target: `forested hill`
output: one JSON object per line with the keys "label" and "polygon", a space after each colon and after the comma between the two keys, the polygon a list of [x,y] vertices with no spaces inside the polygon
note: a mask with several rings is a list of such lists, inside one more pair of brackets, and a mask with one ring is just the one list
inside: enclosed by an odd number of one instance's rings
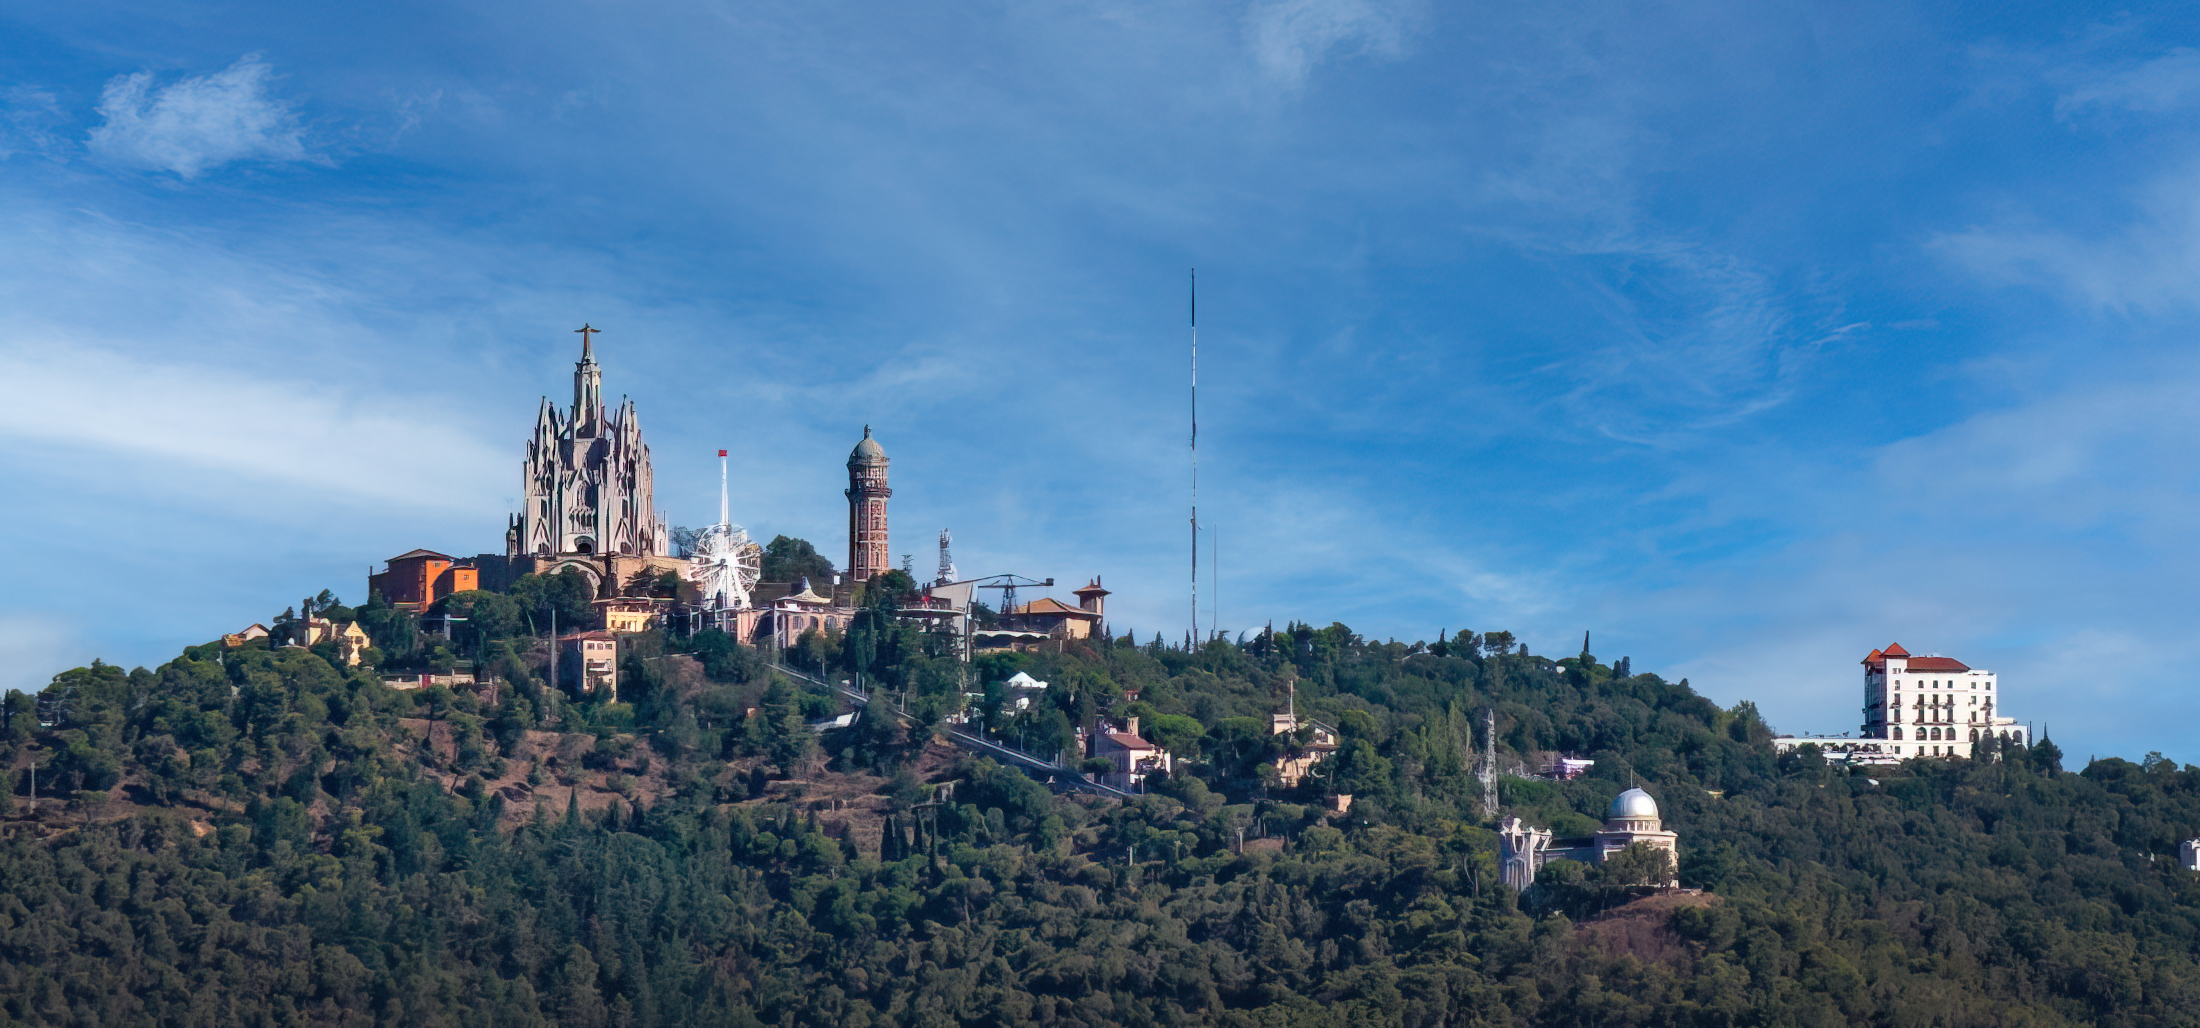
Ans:
{"label": "forested hill", "polygon": [[[2066,772],[2052,743],[1861,775],[1771,753],[1765,724],[1619,661],[1532,656],[1500,632],[1404,646],[1306,626],[1191,650],[1121,640],[972,665],[968,706],[1001,737],[1038,750],[1098,716],[1135,717],[1180,756],[1177,776],[1131,802],[1057,793],[1019,772],[956,754],[932,730],[965,702],[963,671],[915,631],[867,610],[845,638],[808,638],[792,662],[872,682],[914,720],[871,715],[823,736],[807,727],[837,708],[721,636],[635,638],[625,648],[622,704],[571,699],[543,685],[544,646],[504,613],[555,598],[460,595],[482,611],[441,653],[402,612],[372,611],[377,658],[391,664],[469,659],[502,681],[496,692],[394,691],[323,649],[199,646],[157,669],[79,668],[58,676],[43,698],[8,697],[0,762],[8,771],[0,863],[0,1025],[292,1025],[1586,1025],[2191,1026],[2200,1016],[2200,885],[2171,859],[2179,837],[2200,833],[2200,770],[2111,759]],[[1495,843],[1471,767],[1486,709],[1496,709],[1501,763],[1565,750],[1597,764],[1571,783],[1504,778],[1503,807],[1565,833],[1590,826],[1631,779],[1645,784],[1681,840],[1680,880],[1704,895],[1650,899],[1598,870],[1563,864],[1526,897],[1496,886]],[[1267,763],[1293,737],[1269,735],[1266,718],[1294,694],[1299,711],[1339,728],[1343,745],[1306,784],[1284,791]],[[1052,684],[1020,713],[1000,683],[1019,668]]]}

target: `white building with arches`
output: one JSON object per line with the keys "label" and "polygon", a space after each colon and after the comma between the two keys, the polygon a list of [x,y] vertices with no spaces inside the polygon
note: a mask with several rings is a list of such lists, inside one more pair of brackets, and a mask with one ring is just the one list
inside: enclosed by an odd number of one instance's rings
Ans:
{"label": "white building with arches", "polygon": [[1974,744],[1984,740],[2030,743],[2028,727],[2003,714],[1998,674],[1935,653],[1916,657],[1895,642],[1884,649],[1875,649],[1864,658],[1864,721],[1856,737],[1785,736],[1774,739],[1775,748],[1784,751],[1810,743],[1833,757],[1864,763],[1892,763],[1907,759],[1970,756]]}

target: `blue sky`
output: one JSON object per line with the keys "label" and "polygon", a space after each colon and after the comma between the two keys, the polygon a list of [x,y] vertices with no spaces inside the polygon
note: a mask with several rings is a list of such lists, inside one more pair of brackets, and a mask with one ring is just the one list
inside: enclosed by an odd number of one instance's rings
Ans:
{"label": "blue sky", "polygon": [[326,588],[358,600],[368,564],[418,545],[464,553],[498,548],[538,396],[567,397],[578,324],[597,324],[608,392],[634,396],[657,459],[658,501],[675,524],[713,517],[717,447],[732,448],[736,520],[845,553],[841,462],[868,422],[893,456],[895,547],[928,568],[937,530],[952,527],[963,571],[1108,581],[1116,624],[1182,636],[1186,614],[1185,271],[1201,269],[1202,514],[1220,548],[1220,625],[1340,620],[1376,638],[1505,628],[1556,654],[1593,629],[1598,654],[1689,680],[1721,703],[1753,698],[1782,730],[1852,730],[1861,656],[1891,640],[2003,672],[2009,712],[2045,725],[2071,752],[2195,759],[2193,675],[2200,366],[2190,331],[2200,296],[2200,25],[2178,7],[1717,3],[1486,5],[1299,0],[1234,4],[847,4],[11,4],[0,15],[0,274],[9,403],[0,406],[2,686],[31,687],[89,657],[148,664]]}

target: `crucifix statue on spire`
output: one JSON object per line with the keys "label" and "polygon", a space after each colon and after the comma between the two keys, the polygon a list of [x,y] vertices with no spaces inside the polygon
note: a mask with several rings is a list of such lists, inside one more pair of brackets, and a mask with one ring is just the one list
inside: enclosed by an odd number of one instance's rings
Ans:
{"label": "crucifix statue on spire", "polygon": [[591,324],[584,323],[583,329],[575,330],[577,334],[583,334],[584,338],[584,356],[591,354],[591,348],[592,334],[597,334],[602,331],[593,329]]}

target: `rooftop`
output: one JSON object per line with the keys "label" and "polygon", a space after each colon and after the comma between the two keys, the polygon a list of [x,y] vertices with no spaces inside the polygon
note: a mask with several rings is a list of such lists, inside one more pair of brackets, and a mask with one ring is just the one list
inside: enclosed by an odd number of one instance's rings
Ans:
{"label": "rooftop", "polygon": [[1959,672],[1970,671],[1969,666],[1955,659],[1937,656],[1910,658],[1905,666],[1912,671]]}
{"label": "rooftop", "polygon": [[1011,613],[1021,616],[1087,617],[1096,619],[1098,615],[1092,611],[1066,604],[1051,597],[1044,597],[1019,606]]}
{"label": "rooftop", "polygon": [[1883,667],[1887,659],[1905,659],[1907,670],[1952,673],[1970,671],[1970,667],[1957,660],[1936,654],[1914,657],[1898,643],[1892,643],[1883,650],[1874,650],[1861,662],[1868,667]]}

